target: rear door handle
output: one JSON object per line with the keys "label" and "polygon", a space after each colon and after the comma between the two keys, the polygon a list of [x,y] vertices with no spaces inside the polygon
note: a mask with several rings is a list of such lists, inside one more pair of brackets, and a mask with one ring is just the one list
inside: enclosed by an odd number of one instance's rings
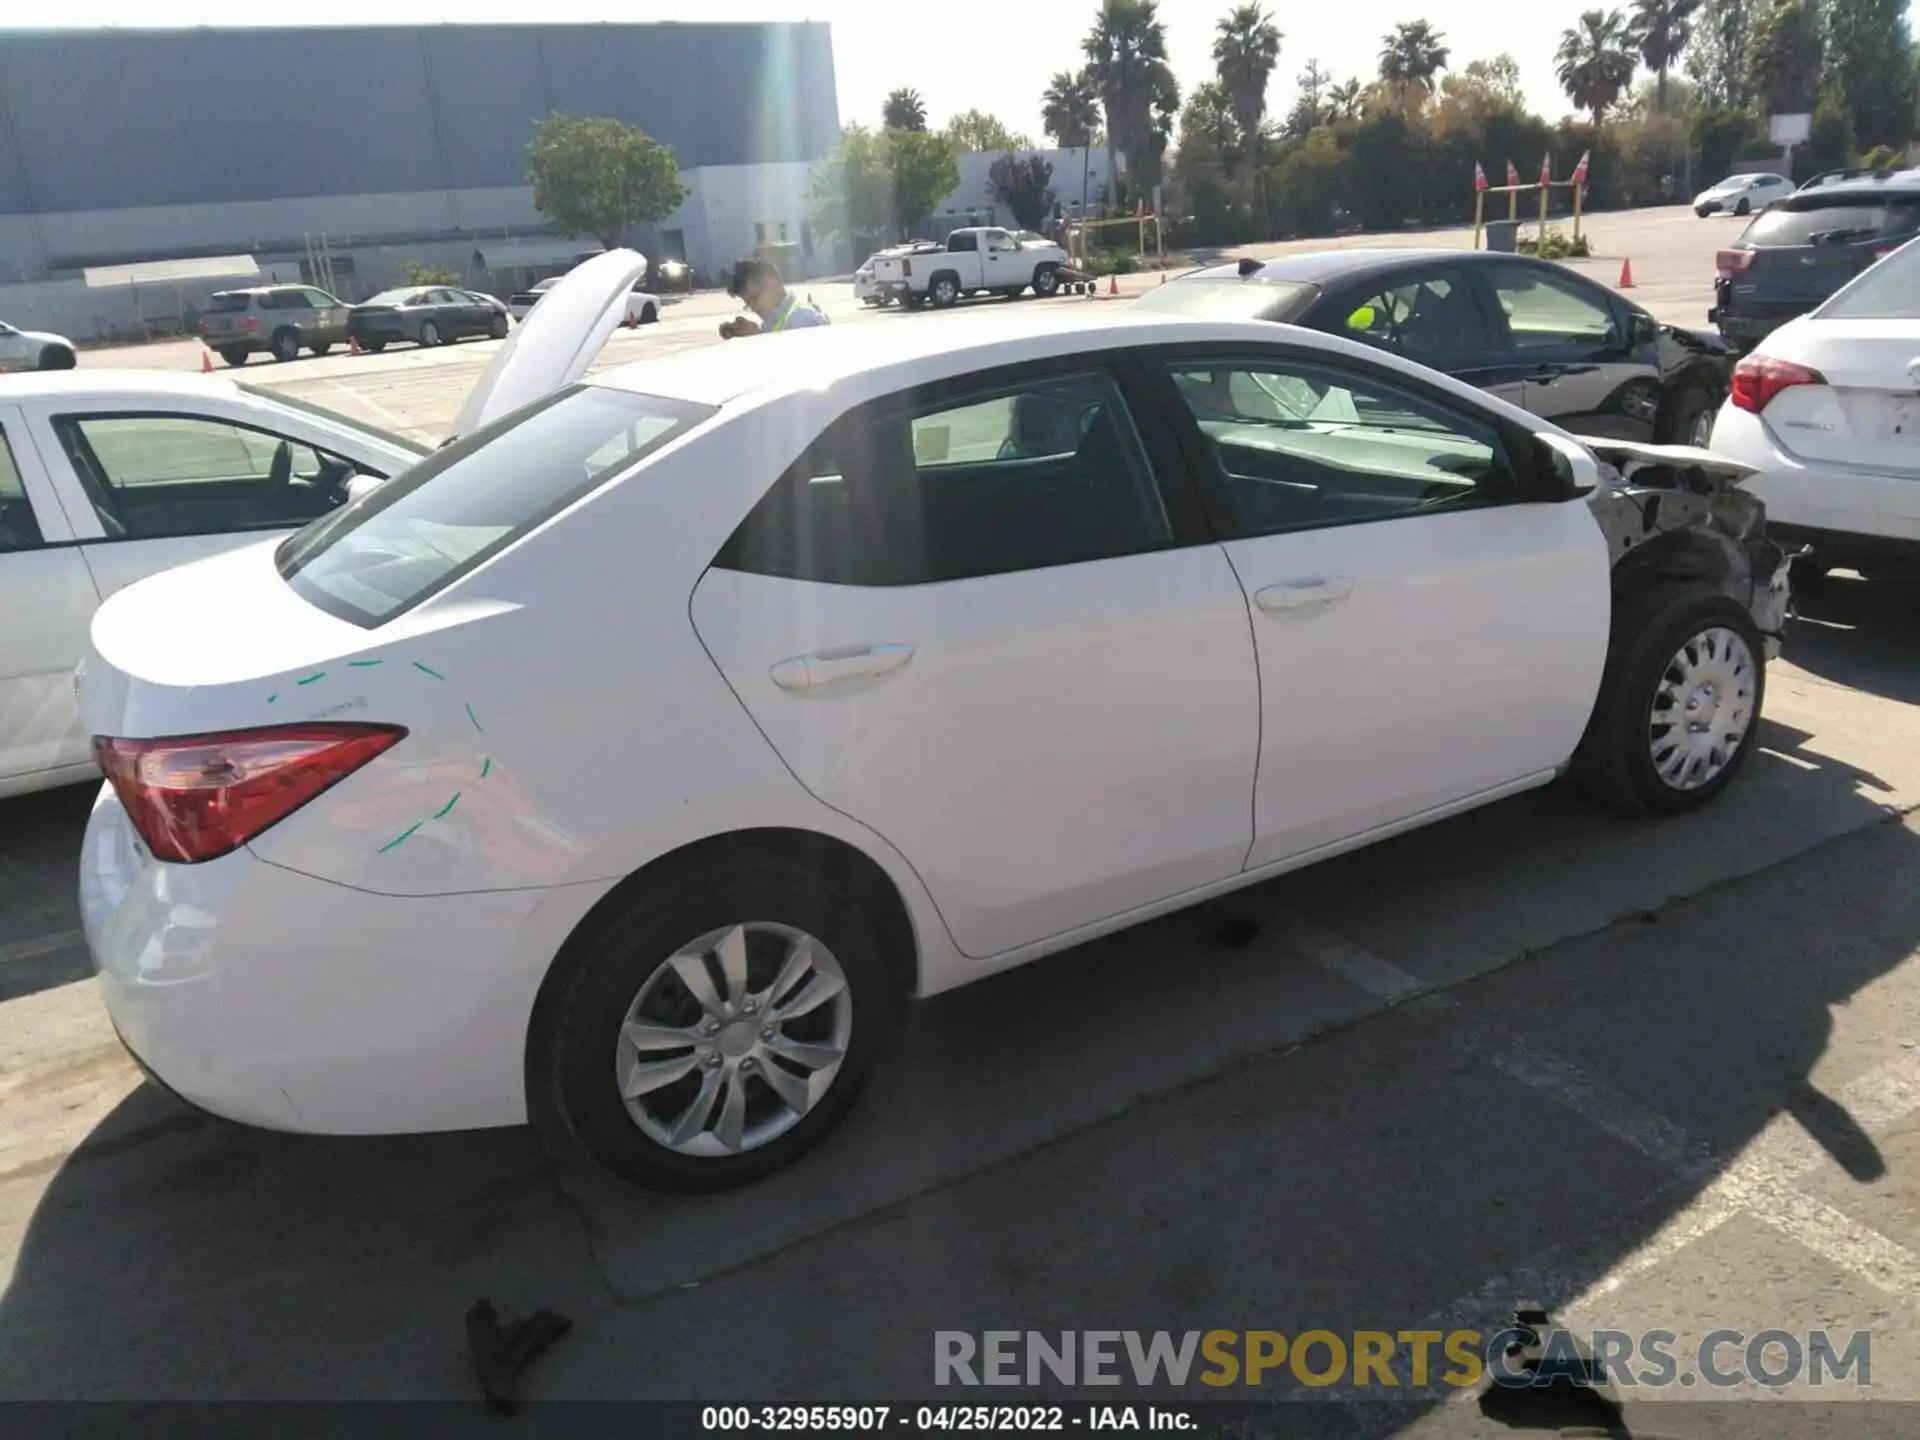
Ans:
{"label": "rear door handle", "polygon": [[1555,369],[1537,368],[1525,373],[1524,377],[1527,382],[1538,384],[1549,384],[1560,378],[1561,372]]}
{"label": "rear door handle", "polygon": [[905,664],[915,653],[914,646],[896,644],[839,647],[781,661],[771,668],[770,675],[776,685],[788,691],[804,691],[850,679],[876,677],[887,674]]}
{"label": "rear door handle", "polygon": [[1255,594],[1255,603],[1266,614],[1279,614],[1303,612],[1318,613],[1344,600],[1352,593],[1354,581],[1346,577],[1304,577],[1264,588]]}

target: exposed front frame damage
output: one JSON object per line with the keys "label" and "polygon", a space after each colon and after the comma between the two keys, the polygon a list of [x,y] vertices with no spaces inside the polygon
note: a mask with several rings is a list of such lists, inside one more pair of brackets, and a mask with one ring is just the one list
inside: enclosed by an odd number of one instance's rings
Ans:
{"label": "exposed front frame damage", "polygon": [[1601,483],[1588,500],[1610,548],[1616,599],[1648,585],[1679,581],[1709,585],[1748,609],[1764,640],[1769,660],[1779,656],[1790,611],[1789,571],[1792,555],[1766,535],[1764,503],[1737,488],[1756,468],[1694,446],[1650,445],[1588,437],[1579,437],[1600,461]]}

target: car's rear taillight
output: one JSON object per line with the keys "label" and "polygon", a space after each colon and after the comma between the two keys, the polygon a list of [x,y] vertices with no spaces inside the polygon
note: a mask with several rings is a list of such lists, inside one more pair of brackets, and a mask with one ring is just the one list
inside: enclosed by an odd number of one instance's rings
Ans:
{"label": "car's rear taillight", "polygon": [[1824,376],[1816,370],[1772,357],[1751,355],[1737,363],[1731,378],[1730,397],[1735,407],[1754,414],[1762,414],[1774,398],[1785,390],[1804,385],[1823,385],[1827,383]]}
{"label": "car's rear taillight", "polygon": [[257,317],[249,316],[242,321],[242,328],[247,331],[252,332],[257,332],[259,328],[259,322]]}
{"label": "car's rear taillight", "polygon": [[1717,252],[1715,261],[1718,274],[1723,278],[1730,278],[1745,272],[1752,263],[1756,252],[1749,250],[1724,249]]}
{"label": "car's rear taillight", "polygon": [[407,734],[401,727],[315,723],[156,739],[93,738],[94,756],[154,858],[170,863],[197,863],[230,853],[375,758]]}

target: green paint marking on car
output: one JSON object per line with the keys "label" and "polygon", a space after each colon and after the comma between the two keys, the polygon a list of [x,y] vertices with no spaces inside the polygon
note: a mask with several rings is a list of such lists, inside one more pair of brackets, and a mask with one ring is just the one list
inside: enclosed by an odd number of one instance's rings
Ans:
{"label": "green paint marking on car", "polygon": [[394,849],[409,838],[427,822],[421,821],[409,827],[385,845],[381,847],[379,853],[385,853]]}
{"label": "green paint marking on car", "polygon": [[364,659],[348,661],[348,668],[367,668],[381,665],[385,661],[377,659]]}
{"label": "green paint marking on car", "polygon": [[483,728],[478,720],[471,703],[467,702],[465,706],[466,712],[476,731],[484,734]]}
{"label": "green paint marking on car", "polygon": [[431,818],[436,819],[442,818],[453,809],[458,800],[461,796],[461,792],[456,792],[454,796]]}
{"label": "green paint marking on car", "polygon": [[413,662],[415,668],[432,677],[438,680],[445,680],[445,676],[420,662]]}
{"label": "green paint marking on car", "polygon": [[278,698],[277,692],[268,697],[266,702],[270,705],[275,703]]}
{"label": "green paint marking on car", "polygon": [[323,670],[296,681],[297,686],[306,686],[325,678],[327,672]]}
{"label": "green paint marking on car", "polygon": [[490,773],[491,767],[491,762],[490,758],[483,758],[483,764],[480,773],[480,778],[485,778]]}

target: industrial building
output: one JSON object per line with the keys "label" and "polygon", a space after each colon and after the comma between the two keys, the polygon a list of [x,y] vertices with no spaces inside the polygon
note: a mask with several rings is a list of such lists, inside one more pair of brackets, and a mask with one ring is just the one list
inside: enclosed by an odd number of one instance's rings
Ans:
{"label": "industrial building", "polygon": [[503,294],[597,249],[593,241],[558,239],[533,207],[525,150],[537,119],[550,113],[621,118],[675,149],[689,196],[679,212],[633,238],[654,259],[678,258],[713,272],[761,243],[789,242],[804,274],[845,267],[810,231],[806,204],[813,165],[836,146],[839,122],[830,34],[826,24],[688,24],[684,23],[0,32],[0,319],[89,339],[171,328],[221,281],[129,284],[125,266],[244,254],[266,279],[314,280],[307,258],[323,236],[337,288],[351,301],[398,280],[404,260],[454,267],[474,286]]}

